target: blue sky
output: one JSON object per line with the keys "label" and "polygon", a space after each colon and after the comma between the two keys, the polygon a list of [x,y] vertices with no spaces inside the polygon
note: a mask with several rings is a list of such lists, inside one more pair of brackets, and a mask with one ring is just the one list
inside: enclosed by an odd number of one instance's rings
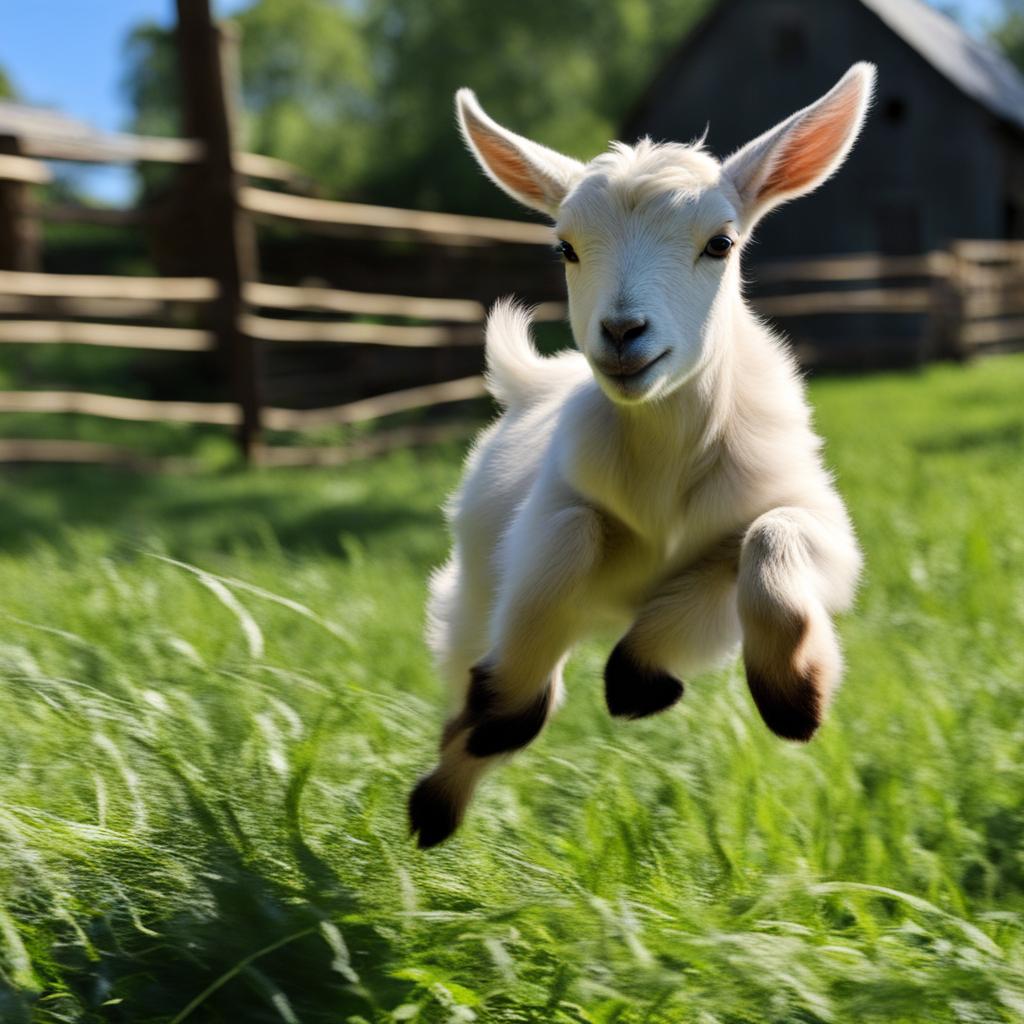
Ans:
{"label": "blue sky", "polygon": [[[174,0],[10,0],[0,5],[2,17],[0,32],[0,65],[8,72],[20,93],[30,102],[53,106],[108,130],[123,130],[127,112],[120,89],[124,40],[130,29],[141,21],[173,22]],[[245,5],[244,0],[221,0],[216,5],[219,12],[226,15]]]}
{"label": "blue sky", "polygon": [[[108,131],[124,130],[129,113],[121,89],[124,40],[131,29],[143,20],[171,24],[174,17],[174,0],[9,0],[0,4],[0,63],[26,101],[54,107]],[[126,168],[94,168],[75,176],[82,186],[104,201],[123,202],[131,194],[132,174]],[[218,13],[225,16],[246,5],[246,0],[215,0]]]}
{"label": "blue sky", "polygon": [[[23,97],[30,102],[53,106],[106,130],[123,130],[128,114],[119,83],[123,68],[123,42],[130,28],[142,21],[151,20],[169,24],[173,17],[173,0],[9,0],[2,4],[2,28],[0,32],[0,65],[6,69]],[[951,0],[972,30],[978,31],[999,12],[999,0]],[[100,170],[90,174],[90,188],[105,198],[117,199],[127,195],[127,172]],[[246,5],[247,0],[216,0],[217,11],[224,16]]]}

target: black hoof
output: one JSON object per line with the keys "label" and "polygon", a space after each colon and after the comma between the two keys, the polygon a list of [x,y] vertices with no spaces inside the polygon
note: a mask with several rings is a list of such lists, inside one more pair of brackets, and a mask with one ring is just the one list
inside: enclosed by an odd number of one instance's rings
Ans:
{"label": "black hoof", "polygon": [[479,719],[467,738],[466,749],[471,755],[482,758],[515,751],[525,747],[539,734],[547,719],[550,708],[550,688],[548,687],[533,703],[519,713],[507,715],[501,715],[489,712]]}
{"label": "black hoof", "polygon": [[763,720],[770,730],[781,738],[799,742],[807,742],[812,738],[822,722],[822,709],[817,687],[812,677],[794,680],[789,687],[774,686],[766,677],[747,669],[748,684],[756,706]]}
{"label": "black hoof", "polygon": [[604,675],[606,703],[609,711],[613,716],[637,719],[661,712],[672,706],[683,696],[684,688],[682,682],[666,672],[641,666],[626,650],[624,643],[620,642],[614,649],[607,662]]}
{"label": "black hoof", "polygon": [[408,809],[411,834],[415,837],[420,848],[425,849],[439,845],[451,836],[459,826],[461,813],[446,791],[431,774],[418,781],[409,798]]}

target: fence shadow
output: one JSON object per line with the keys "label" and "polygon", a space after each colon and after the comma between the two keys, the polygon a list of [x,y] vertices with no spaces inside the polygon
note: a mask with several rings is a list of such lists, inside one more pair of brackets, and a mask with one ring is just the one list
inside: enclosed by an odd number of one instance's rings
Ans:
{"label": "fence shadow", "polygon": [[407,494],[408,482],[391,493],[366,493],[366,487],[345,493],[342,470],[310,474],[282,471],[260,474],[240,472],[214,476],[189,477],[151,473],[133,473],[94,467],[28,466],[3,469],[8,484],[0,513],[0,551],[16,552],[43,542],[61,548],[76,533],[93,528],[104,530],[118,544],[150,546],[155,540],[173,556],[196,561],[205,555],[250,550],[280,550],[296,554],[304,552],[344,558],[350,537],[371,548],[397,544],[413,531],[436,532],[439,542],[444,530],[438,507],[449,481],[425,482],[416,496]]}

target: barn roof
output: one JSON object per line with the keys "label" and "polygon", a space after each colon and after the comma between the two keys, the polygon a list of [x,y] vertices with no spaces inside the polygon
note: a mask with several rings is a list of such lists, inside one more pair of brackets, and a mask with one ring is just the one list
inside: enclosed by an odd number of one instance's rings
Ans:
{"label": "barn roof", "polygon": [[952,19],[920,0],[860,0],[934,67],[962,91],[1000,117],[1024,130],[1024,78],[1011,62],[994,49],[970,36]]}
{"label": "barn roof", "polygon": [[[1001,119],[1024,132],[1024,77],[1010,61],[992,47],[971,37],[952,19],[921,0],[856,0],[872,12],[930,65],[961,91]],[[627,127],[631,126],[648,106],[661,80],[689,47],[698,45],[712,27],[718,15],[732,0],[719,0],[704,19],[689,33],[634,106],[624,122]]]}

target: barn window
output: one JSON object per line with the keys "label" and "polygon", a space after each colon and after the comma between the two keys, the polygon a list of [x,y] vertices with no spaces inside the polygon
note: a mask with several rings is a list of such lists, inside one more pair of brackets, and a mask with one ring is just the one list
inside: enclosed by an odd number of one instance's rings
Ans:
{"label": "barn window", "polygon": [[794,22],[780,24],[776,29],[774,41],[775,57],[778,63],[785,65],[793,65],[802,62],[808,51],[808,44],[806,34],[802,25]]}
{"label": "barn window", "polygon": [[883,103],[883,113],[886,120],[891,123],[898,124],[904,121],[907,117],[908,107],[906,100],[897,96],[891,96]]}

